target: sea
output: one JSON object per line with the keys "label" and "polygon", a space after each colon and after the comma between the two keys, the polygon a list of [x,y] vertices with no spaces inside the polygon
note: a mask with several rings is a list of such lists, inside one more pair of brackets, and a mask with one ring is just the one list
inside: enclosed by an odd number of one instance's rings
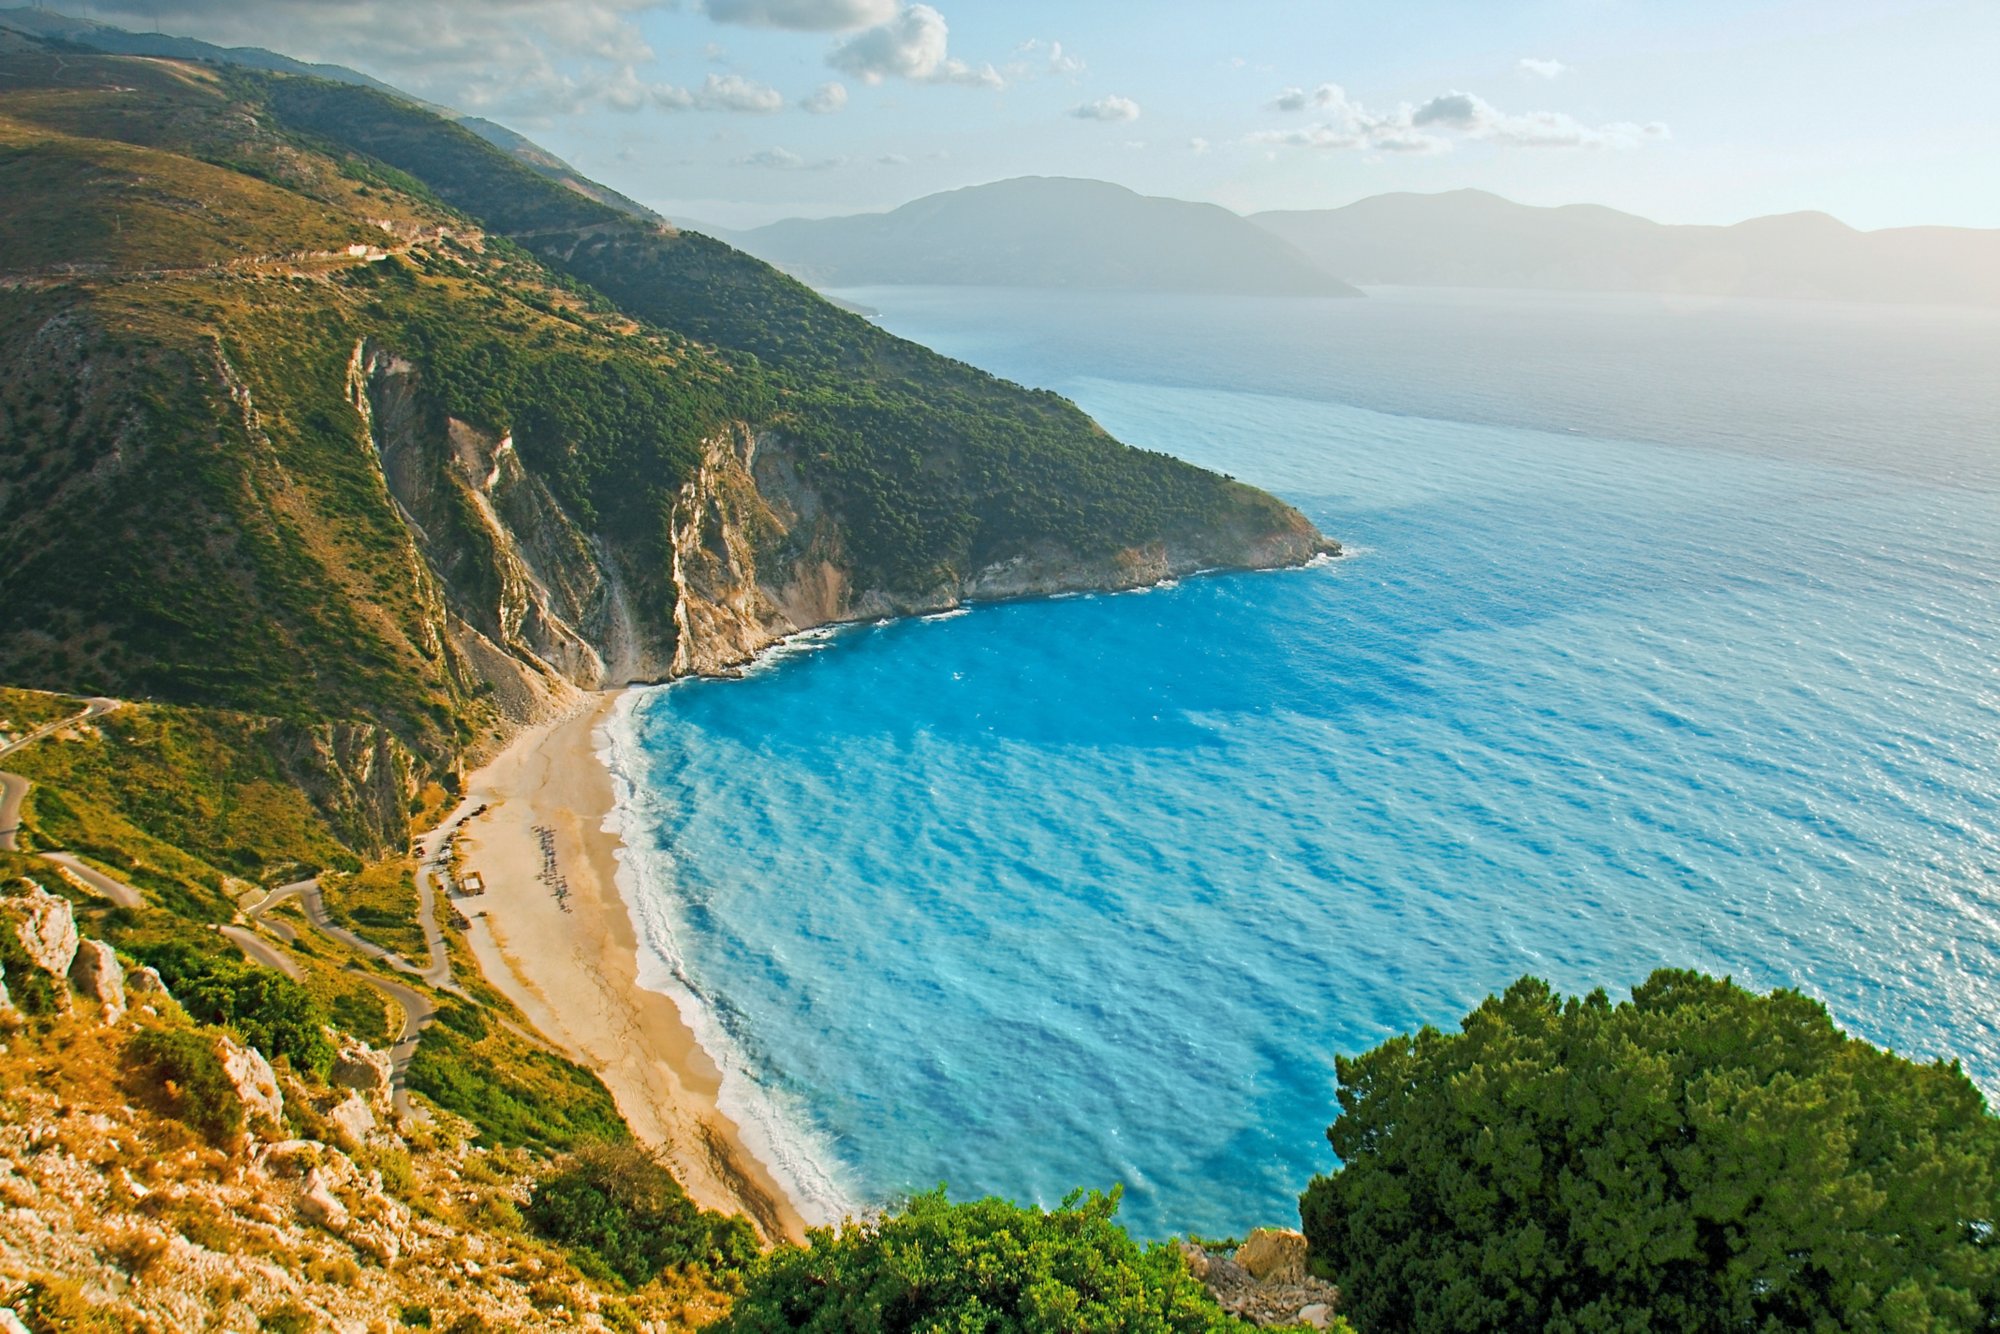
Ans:
{"label": "sea", "polygon": [[1020,602],[800,636],[740,680],[683,683],[628,693],[604,736],[618,788],[624,891],[647,944],[642,982],[670,993],[724,1068],[724,1103],[813,1218],[877,1209],[934,1186],[1054,1206],[1074,1189],[1122,1187],[1125,1225],[1145,1239],[1295,1224],[1298,1191],[1336,1164],[1324,1134],[1337,1112],[1335,1060],[1424,1025],[1444,1027],[1522,975],[1619,998],[1659,967],[1689,967],[1819,998],[1846,1030],[1922,1061],[1956,1060],[1989,1096],[2000,1091],[2000,314],[1931,308],[1378,288],[1355,301],[883,288],[841,292],[891,330],[1014,381],[1067,394],[1121,439],[1226,472],[1282,495],[1347,547],[1344,558],[1293,571],[1196,577],[1142,592]]}

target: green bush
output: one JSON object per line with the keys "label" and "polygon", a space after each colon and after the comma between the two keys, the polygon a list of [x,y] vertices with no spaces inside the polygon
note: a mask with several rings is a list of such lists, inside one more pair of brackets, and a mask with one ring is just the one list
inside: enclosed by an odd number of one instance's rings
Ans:
{"label": "green bush", "polygon": [[716,1330],[739,1334],[799,1330],[846,1334],[894,1334],[919,1330],[982,1331],[986,1334],[1181,1334],[1251,1328],[1223,1314],[1171,1247],[1160,1243],[1142,1250],[1115,1221],[1119,1192],[1073,1196],[1050,1212],[995,1199],[952,1205],[942,1188],[914,1199],[899,1215],[812,1231],[809,1247],[779,1249],[751,1273],[746,1293]]}
{"label": "green bush", "polygon": [[527,1221],[539,1234],[569,1250],[586,1272],[613,1276],[634,1287],[649,1281],[669,1267],[698,1265],[716,1272],[741,1268],[756,1256],[756,1238],[745,1219],[698,1209],[659,1159],[635,1144],[593,1144],[569,1156],[535,1184],[527,1211]]}
{"label": "green bush", "polygon": [[277,972],[205,952],[181,940],[134,947],[135,955],[158,971],[172,995],[197,1022],[227,1027],[271,1058],[286,1057],[294,1068],[324,1079],[336,1054],[324,1031],[330,1017],[299,984]]}
{"label": "green bush", "polygon": [[146,1095],[166,1112],[216,1144],[223,1144],[244,1128],[244,1108],[217,1052],[217,1037],[212,1033],[179,1028],[143,1028],[125,1046],[126,1067]]}
{"label": "green bush", "polygon": [[1566,1000],[1535,979],[1522,980],[1466,1017],[1455,1035],[1428,1028],[1338,1063],[1340,1115],[1327,1133],[1344,1166],[1310,1183],[1300,1206],[1315,1268],[1341,1285],[1348,1313],[1362,1329],[1433,1331],[1992,1330],[2000,1317],[2000,1126],[1956,1064],[1917,1065],[1841,1033],[1820,1004],[1792,990],[1758,995],[1698,973],[1662,970],[1615,1007],[1602,992]]}

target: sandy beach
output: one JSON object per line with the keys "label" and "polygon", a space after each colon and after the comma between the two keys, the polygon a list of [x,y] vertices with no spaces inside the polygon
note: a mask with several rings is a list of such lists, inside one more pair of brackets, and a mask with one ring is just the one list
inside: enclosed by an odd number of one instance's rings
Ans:
{"label": "sandy beach", "polygon": [[[467,782],[468,795],[489,809],[465,826],[466,868],[483,876],[486,894],[460,904],[471,922],[469,939],[486,977],[514,1001],[544,1035],[601,1077],[640,1141],[663,1149],[672,1168],[698,1205],[747,1215],[768,1239],[803,1240],[804,1220],[770,1172],[745,1148],[738,1127],[717,1107],[720,1073],[669,997],[638,986],[638,938],[617,884],[619,839],[601,829],[615,799],[610,776],[597,757],[593,737],[617,697],[607,692],[568,718],[527,731]],[[552,831],[555,858],[568,889],[568,912],[541,878],[544,855],[541,830]]]}

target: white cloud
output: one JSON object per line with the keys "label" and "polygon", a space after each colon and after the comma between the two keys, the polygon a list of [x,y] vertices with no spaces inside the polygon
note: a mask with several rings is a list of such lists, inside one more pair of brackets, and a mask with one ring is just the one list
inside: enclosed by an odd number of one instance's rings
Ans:
{"label": "white cloud", "polygon": [[1210,151],[1212,146],[1209,140],[1198,136],[1190,139],[1188,143],[1189,150],[1197,156],[1206,154]]}
{"label": "white cloud", "polygon": [[1346,105],[1346,94],[1338,84],[1324,83],[1309,92],[1303,88],[1291,87],[1280,92],[1270,105],[1272,109],[1287,112],[1295,112],[1313,108],[1323,108]]}
{"label": "white cloud", "polygon": [[838,81],[830,81],[819,86],[800,100],[799,107],[812,114],[831,114],[841,111],[847,104],[849,97],[846,87]]}
{"label": "white cloud", "polygon": [[[1018,49],[1024,55],[1041,60],[1047,73],[1062,76],[1076,76],[1084,72],[1088,66],[1083,59],[1065,50],[1061,41],[1032,39],[1022,43]],[[1028,70],[1029,66],[1023,65],[1022,70]]]}
{"label": "white cloud", "polygon": [[721,63],[727,60],[728,56],[726,48],[719,43],[709,42],[704,45],[703,52],[703,58],[712,63]]}
{"label": "white cloud", "polygon": [[1116,123],[1130,122],[1139,118],[1141,111],[1139,104],[1124,96],[1108,95],[1094,101],[1081,104],[1071,109],[1068,114],[1074,118]]}
{"label": "white cloud", "polygon": [[829,65],[873,86],[893,77],[920,82],[947,83],[998,89],[1005,86],[1005,80],[991,64],[974,66],[948,55],[948,27],[940,12],[928,4],[912,4],[884,23],[852,36],[834,48],[827,57]]}
{"label": "white cloud", "polygon": [[1390,111],[1373,111],[1347,96],[1338,85],[1324,84],[1309,94],[1297,88],[1284,90],[1270,106],[1292,112],[1311,107],[1326,113],[1318,122],[1300,129],[1263,131],[1246,137],[1251,144],[1319,150],[1356,150],[1400,154],[1427,154],[1451,151],[1455,137],[1523,148],[1629,148],[1670,137],[1666,125],[1619,122],[1593,127],[1561,112],[1504,113],[1475,94],[1452,90],[1413,108],[1406,104]]}
{"label": "white cloud", "polygon": [[1587,125],[1564,113],[1545,111],[1516,114],[1504,113],[1474,94],[1454,91],[1433,98],[1410,114],[1409,123],[1417,129],[1436,127],[1454,130],[1469,137],[1512,147],[1602,148],[1629,148],[1670,137],[1667,127],[1657,122],[1641,125],[1621,121],[1600,126]]}
{"label": "white cloud", "polygon": [[809,160],[783,147],[772,147],[759,150],[734,160],[733,165],[771,170],[802,171],[824,170],[844,165],[847,159],[843,156]]}
{"label": "white cloud", "polygon": [[1517,62],[1517,68],[1522,74],[1545,80],[1554,80],[1569,69],[1560,59],[1524,57]]}
{"label": "white cloud", "polygon": [[910,165],[911,160],[908,156],[898,153],[890,153],[878,157],[877,161],[879,165],[897,167]]}
{"label": "white cloud", "polygon": [[738,74],[711,74],[705,78],[702,86],[694,95],[694,104],[704,109],[765,114],[781,110],[785,98],[775,89]]}
{"label": "white cloud", "polygon": [[752,27],[818,32],[848,31],[884,24],[896,14],[896,0],[706,0],[705,11],[716,22]]}

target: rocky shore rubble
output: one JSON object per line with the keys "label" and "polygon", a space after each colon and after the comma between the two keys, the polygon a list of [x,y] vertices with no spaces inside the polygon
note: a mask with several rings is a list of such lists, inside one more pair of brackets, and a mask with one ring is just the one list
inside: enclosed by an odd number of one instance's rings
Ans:
{"label": "rocky shore rubble", "polygon": [[1339,1288],[1306,1273],[1306,1237],[1292,1229],[1256,1229],[1230,1254],[1217,1253],[1193,1242],[1181,1242],[1181,1250],[1191,1272],[1205,1285],[1225,1311],[1259,1326],[1301,1326],[1324,1330],[1332,1325],[1339,1298]]}

